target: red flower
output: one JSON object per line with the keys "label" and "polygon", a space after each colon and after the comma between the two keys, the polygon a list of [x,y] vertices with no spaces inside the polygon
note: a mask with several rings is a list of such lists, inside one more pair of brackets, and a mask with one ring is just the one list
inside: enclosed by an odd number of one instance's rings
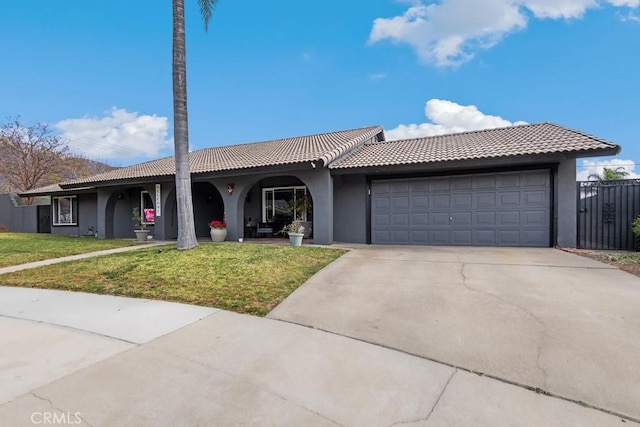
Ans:
{"label": "red flower", "polygon": [[213,229],[226,229],[226,222],[223,221],[213,220],[209,223],[209,227]]}

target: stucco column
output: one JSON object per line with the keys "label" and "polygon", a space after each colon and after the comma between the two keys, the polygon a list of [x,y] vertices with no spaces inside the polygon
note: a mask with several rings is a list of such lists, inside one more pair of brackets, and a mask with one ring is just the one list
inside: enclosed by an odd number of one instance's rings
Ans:
{"label": "stucco column", "polygon": [[[215,186],[221,196],[224,206],[224,220],[227,224],[227,234],[226,241],[237,241],[239,237],[244,237],[244,225],[242,207],[244,199],[240,200],[244,187],[242,182],[234,182],[234,180],[224,179],[215,179],[208,182]],[[228,194],[227,185],[232,182],[234,186],[232,194]]]}
{"label": "stucco column", "polygon": [[[102,239],[109,238],[113,238],[113,235],[108,236],[106,235],[107,225],[107,221],[113,222],[113,215],[107,215],[107,208],[108,202],[112,192],[111,190],[103,189],[98,189],[97,196],[97,223],[96,225],[98,234],[98,238]],[[113,230],[112,225],[109,229]]]}
{"label": "stucco column", "polygon": [[563,247],[577,247],[577,224],[576,159],[568,159],[563,161],[558,165],[557,180],[557,245]]}
{"label": "stucco column", "polygon": [[333,205],[333,178],[327,169],[323,169],[317,173],[309,173],[309,177],[307,181],[313,200],[313,242],[316,244],[323,244],[327,245],[333,243],[333,216],[334,212]]}

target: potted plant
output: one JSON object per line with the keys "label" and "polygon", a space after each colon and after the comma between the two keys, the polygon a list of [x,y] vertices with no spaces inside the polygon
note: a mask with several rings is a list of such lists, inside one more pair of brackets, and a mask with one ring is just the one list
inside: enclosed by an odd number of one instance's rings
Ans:
{"label": "potted plant", "polygon": [[146,229],[146,224],[142,216],[138,207],[135,207],[132,212],[132,219],[135,223],[134,232],[136,236],[136,240],[142,242],[147,241],[149,236],[150,230]]}
{"label": "potted plant", "polygon": [[301,246],[304,235],[305,229],[300,220],[295,220],[290,223],[284,226],[282,230],[278,233],[288,234],[291,246]]}
{"label": "potted plant", "polygon": [[305,230],[304,235],[305,238],[309,238],[311,234],[312,225],[312,221],[304,221],[305,215],[308,220],[311,213],[312,207],[312,202],[310,197],[306,193],[301,196],[290,200],[287,204],[287,210],[293,214],[294,220],[298,220]]}
{"label": "potted plant", "polygon": [[226,238],[227,235],[226,222],[218,220],[212,220],[209,224],[210,231],[210,235],[213,242],[223,242]]}

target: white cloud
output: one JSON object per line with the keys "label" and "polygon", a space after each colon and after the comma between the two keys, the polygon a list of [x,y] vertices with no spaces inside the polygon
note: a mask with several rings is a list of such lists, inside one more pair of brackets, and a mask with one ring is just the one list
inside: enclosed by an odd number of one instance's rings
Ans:
{"label": "white cloud", "polygon": [[578,166],[577,179],[579,181],[587,181],[590,175],[602,175],[605,167],[609,169],[615,170],[620,167],[624,169],[629,175],[625,177],[628,179],[633,179],[640,178],[640,174],[636,173],[635,168],[636,164],[635,161],[615,158],[614,159],[596,160],[590,160],[586,159],[582,161],[581,165]]}
{"label": "white cloud", "polygon": [[89,158],[102,160],[144,158],[156,158],[162,150],[172,146],[172,139],[168,138],[168,118],[155,115],[140,115],[136,112],[128,112],[124,109],[119,109],[114,107],[102,118],[90,118],[66,119],[54,125],[62,131],[62,136],[69,140],[70,149]]}
{"label": "white cloud", "polygon": [[385,73],[374,73],[369,75],[370,80],[379,80],[387,78],[387,74]]}
{"label": "white cloud", "polygon": [[389,18],[375,18],[369,38],[370,44],[385,40],[412,45],[421,61],[441,67],[457,66],[472,59],[478,50],[491,48],[509,34],[526,28],[529,19],[580,19],[590,9],[606,4],[618,7],[637,8],[640,4],[640,0],[441,0],[437,2],[422,0],[410,1],[410,6],[402,15]]}
{"label": "white cloud", "polygon": [[527,123],[521,121],[515,122],[511,122],[498,116],[487,115],[479,111],[477,107],[473,105],[463,106],[451,101],[435,99],[430,99],[425,106],[425,114],[430,123],[402,125],[385,132],[386,138],[390,140],[404,139],[438,135],[468,131],[502,127]]}

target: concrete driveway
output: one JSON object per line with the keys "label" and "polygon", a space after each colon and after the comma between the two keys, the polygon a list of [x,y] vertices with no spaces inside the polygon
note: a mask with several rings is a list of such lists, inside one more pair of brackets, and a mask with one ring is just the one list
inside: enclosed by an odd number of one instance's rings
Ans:
{"label": "concrete driveway", "polygon": [[268,316],[373,343],[522,386],[541,390],[552,395],[640,420],[640,279],[610,266],[554,249],[415,247],[391,247],[369,246],[355,249],[322,271],[301,287]]}

